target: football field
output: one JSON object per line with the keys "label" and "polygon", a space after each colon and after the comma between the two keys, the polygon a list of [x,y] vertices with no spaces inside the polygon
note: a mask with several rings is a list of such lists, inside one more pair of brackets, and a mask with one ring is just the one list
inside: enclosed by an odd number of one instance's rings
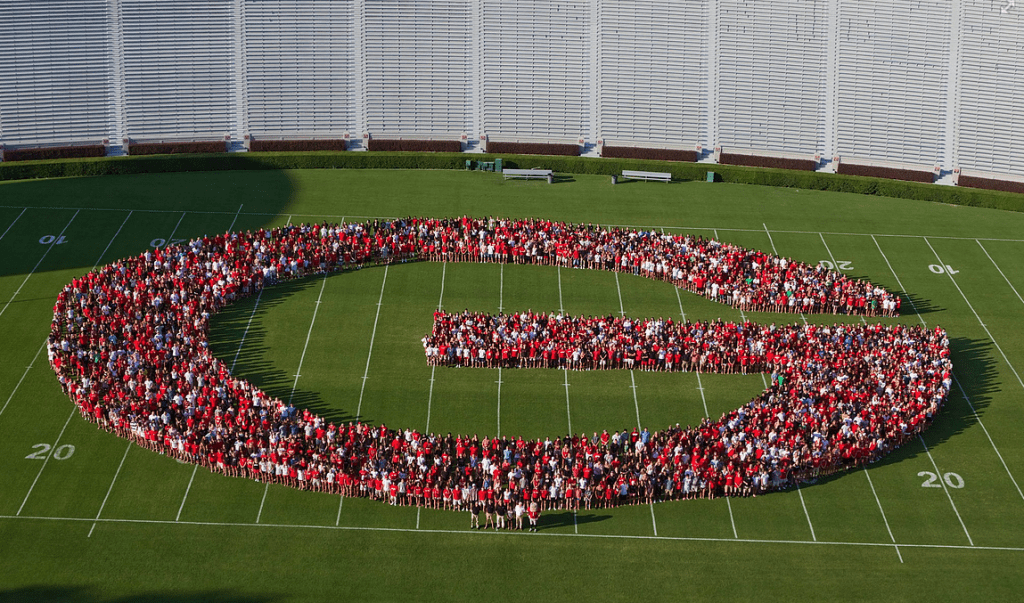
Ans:
{"label": "football field", "polygon": [[[533,596],[606,600],[752,599],[775,600],[1020,600],[1024,576],[1024,214],[846,194],[699,182],[610,184],[608,176],[570,176],[556,183],[503,181],[499,175],[475,172],[321,170],[185,173],[0,183],[0,419],[0,601],[81,601],[503,600]],[[956,380],[946,405],[930,430],[877,464],[762,497],[688,501],[544,514],[538,534],[470,531],[468,514],[400,507],[230,478],[150,452],[87,424],[60,390],[44,348],[56,295],[67,282],[93,268],[151,248],[209,234],[294,223],[463,214],[546,218],[699,235],[830,267],[902,293],[902,317],[866,321],[941,326],[949,332]],[[420,262],[377,267],[280,284],[220,312],[209,336],[215,354],[266,392],[339,423],[355,419],[436,433],[539,437],[696,423],[742,405],[765,387],[765,375],[445,368],[427,366],[419,340],[431,330],[433,310],[504,312],[520,310],[768,323],[861,321],[859,317],[746,313],[637,276],[550,267]]]}

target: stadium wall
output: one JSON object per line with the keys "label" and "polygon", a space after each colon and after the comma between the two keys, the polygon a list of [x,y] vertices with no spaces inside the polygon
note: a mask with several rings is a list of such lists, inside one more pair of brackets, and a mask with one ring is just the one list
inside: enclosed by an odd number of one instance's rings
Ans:
{"label": "stadium wall", "polygon": [[224,141],[226,150],[245,151],[249,141],[343,140],[348,150],[364,150],[372,138],[460,142],[463,149],[479,150],[485,140],[524,144],[578,144],[584,156],[597,156],[603,147],[688,151],[706,163],[724,154],[812,161],[815,170],[832,171],[845,162],[948,176],[962,168],[989,180],[1024,180],[1024,121],[1014,103],[1024,92],[1024,12],[981,0],[894,2],[883,0],[485,0],[182,0],[173,4],[148,0],[0,0],[0,53],[11,58],[0,71],[0,144],[10,150],[104,144],[112,156],[130,151],[132,144]]}

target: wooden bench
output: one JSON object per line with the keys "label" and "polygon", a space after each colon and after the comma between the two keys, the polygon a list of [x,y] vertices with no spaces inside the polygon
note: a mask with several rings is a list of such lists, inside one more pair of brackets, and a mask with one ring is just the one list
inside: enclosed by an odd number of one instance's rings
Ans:
{"label": "wooden bench", "polygon": [[553,171],[546,169],[503,169],[502,173],[505,179],[513,178],[528,179],[546,179],[549,183],[553,183]]}
{"label": "wooden bench", "polygon": [[[671,182],[672,177],[671,173],[637,171],[625,170],[622,173],[621,178],[626,179],[642,180],[646,181],[653,180],[665,182]],[[619,176],[613,175],[612,178],[612,183],[617,184]]]}

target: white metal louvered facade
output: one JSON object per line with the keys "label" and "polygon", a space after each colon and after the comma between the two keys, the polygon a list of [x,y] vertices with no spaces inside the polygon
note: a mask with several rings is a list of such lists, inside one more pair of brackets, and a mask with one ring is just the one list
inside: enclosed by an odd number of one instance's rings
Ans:
{"label": "white metal louvered facade", "polygon": [[964,6],[961,41],[959,119],[957,152],[959,166],[985,172],[1006,173],[1024,177],[1024,33],[1024,3],[1018,3],[1015,10],[1004,12],[994,3],[981,0],[963,0]]}
{"label": "white metal louvered facade", "polygon": [[824,147],[824,118],[826,63],[827,0],[720,0],[716,26],[718,30],[718,143],[730,150],[735,148],[808,155],[822,151]]}
{"label": "white metal louvered facade", "polygon": [[246,0],[244,6],[244,45],[245,51],[246,131],[256,137],[293,138],[339,138],[346,132],[356,130],[355,85],[357,80],[355,3],[332,0],[313,0],[299,3],[292,0]]}
{"label": "white metal louvered facade", "polygon": [[471,128],[473,52],[471,34],[471,0],[433,1],[366,0],[364,34],[366,127],[374,136],[455,139]]}
{"label": "white metal louvered facade", "polygon": [[547,140],[559,142],[574,142],[590,129],[590,105],[593,77],[587,40],[592,4],[585,0],[526,0],[515,2],[496,0],[480,0],[482,9],[481,43],[482,55],[476,59],[482,61],[482,129],[490,138],[502,140]]}
{"label": "white metal louvered facade", "polygon": [[691,149],[704,142],[707,107],[707,70],[706,51],[701,42],[707,38],[707,0],[688,1],[600,0],[598,10],[597,133],[608,144],[657,144],[679,146]]}
{"label": "white metal louvered facade", "polygon": [[844,158],[859,158],[931,166],[942,159],[946,135],[947,88],[950,41],[946,34],[950,28],[951,4],[948,0],[922,0],[894,2],[890,0],[840,0],[839,8],[837,153]]}
{"label": "white metal louvered facade", "polygon": [[178,0],[171,2],[156,0],[120,0],[120,18],[123,35],[125,130],[132,139],[145,140],[186,138],[217,139],[231,132],[235,117],[233,78],[234,55],[232,45],[238,24],[233,21],[232,0]]}
{"label": "white metal louvered facade", "polygon": [[114,110],[110,83],[113,78],[110,4],[105,0],[79,0],[40,2],[36,0],[0,0],[0,104],[0,141],[15,141],[22,144],[39,145],[78,143],[98,144],[113,134]]}

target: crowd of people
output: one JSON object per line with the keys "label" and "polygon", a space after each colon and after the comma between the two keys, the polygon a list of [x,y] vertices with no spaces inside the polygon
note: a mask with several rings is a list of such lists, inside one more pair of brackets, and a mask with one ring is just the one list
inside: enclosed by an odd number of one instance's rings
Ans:
{"label": "crowd of people", "polygon": [[875,460],[926,428],[947,396],[951,378],[948,341],[942,329],[879,325],[787,326],[577,317],[526,313],[498,315],[436,313],[433,333],[423,339],[428,361],[444,365],[771,372],[771,384],[762,394],[731,412],[693,426],[572,434],[545,440],[427,433],[359,422],[333,425],[310,411],[295,409],[233,374],[207,348],[210,317],[219,309],[280,280],[398,260],[541,262],[584,268],[623,269],[663,276],[698,293],[743,287],[764,296],[803,289],[825,300],[800,306],[802,311],[872,313],[876,302],[894,299],[887,291],[816,268],[703,239],[539,221],[407,219],[401,221],[293,226],[201,238],[118,261],[73,280],[59,293],[47,347],[49,361],[66,393],[90,422],[149,448],[229,475],[402,505],[481,512],[503,528],[518,527],[544,510],[591,508],[720,495],[754,495],[791,486],[797,480]]}

